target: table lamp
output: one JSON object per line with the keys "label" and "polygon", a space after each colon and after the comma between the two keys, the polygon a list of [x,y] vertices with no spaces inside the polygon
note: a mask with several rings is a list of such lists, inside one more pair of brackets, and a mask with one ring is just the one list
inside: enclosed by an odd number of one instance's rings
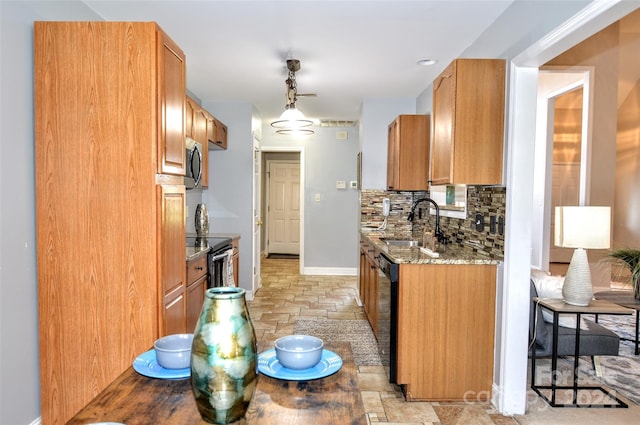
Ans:
{"label": "table lamp", "polygon": [[555,234],[554,240],[556,247],[575,248],[564,282],[562,293],[565,303],[578,306],[588,306],[593,297],[593,292],[590,269],[585,249],[608,249],[610,245],[610,207],[582,206],[564,206],[555,208]]}

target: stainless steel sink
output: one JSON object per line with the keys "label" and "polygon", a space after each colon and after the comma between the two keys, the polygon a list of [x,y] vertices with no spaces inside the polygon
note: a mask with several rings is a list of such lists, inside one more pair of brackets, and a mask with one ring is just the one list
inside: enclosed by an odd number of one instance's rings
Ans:
{"label": "stainless steel sink", "polygon": [[389,246],[417,247],[422,245],[421,241],[414,240],[392,239],[384,238],[380,238],[380,240],[387,244]]}

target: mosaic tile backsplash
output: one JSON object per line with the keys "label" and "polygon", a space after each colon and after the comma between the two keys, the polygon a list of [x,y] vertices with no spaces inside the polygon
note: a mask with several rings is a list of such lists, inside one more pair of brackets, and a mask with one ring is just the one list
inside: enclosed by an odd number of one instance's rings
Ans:
{"label": "mosaic tile backsplash", "polygon": [[[450,239],[450,243],[459,244],[481,255],[500,260],[504,259],[504,242],[506,202],[506,188],[502,186],[467,186],[467,210],[466,219],[461,219],[446,217],[440,217],[441,231]],[[423,211],[421,218],[417,211],[413,224],[407,218],[414,200],[429,196],[429,192],[406,192],[371,190],[362,190],[360,194],[361,202],[361,227],[372,228],[379,228],[386,227],[386,231],[399,238],[421,240],[425,228],[431,232],[435,227],[435,215],[428,215],[427,208],[428,204],[419,204]],[[390,199],[391,207],[390,215],[385,223],[382,211],[382,201],[385,197]],[[477,214],[484,226],[482,231],[476,230],[476,218]]]}

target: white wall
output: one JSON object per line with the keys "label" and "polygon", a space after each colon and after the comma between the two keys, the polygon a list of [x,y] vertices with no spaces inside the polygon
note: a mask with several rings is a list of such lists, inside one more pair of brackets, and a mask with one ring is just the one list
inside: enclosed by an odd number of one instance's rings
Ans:
{"label": "white wall", "polygon": [[[264,122],[261,144],[265,149],[277,147],[281,149],[303,147],[304,163],[304,249],[302,257],[305,274],[355,274],[358,262],[358,245],[359,241],[357,232],[359,220],[358,211],[359,206],[358,191],[349,187],[349,182],[357,180],[358,129],[354,127],[313,127],[315,134],[301,138],[277,135],[269,123]],[[347,132],[347,140],[337,140],[337,131]],[[336,189],[337,181],[345,181],[347,189]],[[319,202],[315,200],[317,194],[320,198]]]}
{"label": "white wall", "polygon": [[388,126],[399,114],[416,114],[416,98],[401,98],[399,99],[365,99],[362,104],[360,122],[360,147],[362,154],[362,189],[386,190],[387,145],[388,133]]}
{"label": "white wall", "polygon": [[239,248],[240,254],[239,286],[248,291],[252,291],[252,242],[253,226],[252,209],[253,145],[252,126],[254,110],[250,103],[220,103],[203,100],[203,107],[228,126],[228,150],[209,150],[209,188],[202,191],[202,200],[207,206],[209,212],[211,233],[237,233],[241,235]]}

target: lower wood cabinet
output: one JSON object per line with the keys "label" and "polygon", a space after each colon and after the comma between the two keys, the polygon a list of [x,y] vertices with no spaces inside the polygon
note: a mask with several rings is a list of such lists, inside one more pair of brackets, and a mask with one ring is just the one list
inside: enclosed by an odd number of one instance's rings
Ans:
{"label": "lower wood cabinet", "polygon": [[361,240],[360,267],[359,292],[364,311],[375,335],[378,336],[378,269],[377,252],[374,246]]}
{"label": "lower wood cabinet", "polygon": [[207,288],[207,256],[205,255],[187,263],[187,276],[186,299],[186,332],[190,333],[194,331],[195,327],[205,299],[205,292]]}
{"label": "lower wood cabinet", "polygon": [[406,385],[405,397],[409,401],[465,400],[484,401],[490,399],[493,380],[496,286],[496,265],[456,264],[401,264],[399,272],[398,362],[397,383]]}

